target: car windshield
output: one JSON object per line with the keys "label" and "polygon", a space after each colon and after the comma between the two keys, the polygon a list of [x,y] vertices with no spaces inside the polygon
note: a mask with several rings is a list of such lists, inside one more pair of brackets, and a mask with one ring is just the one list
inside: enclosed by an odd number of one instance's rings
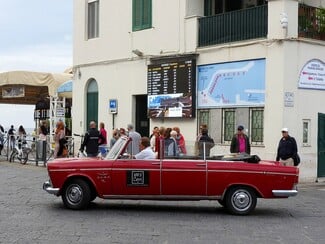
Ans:
{"label": "car windshield", "polygon": [[121,151],[124,147],[128,140],[128,137],[124,136],[123,136],[118,139],[109,151],[106,157],[104,158],[109,159],[115,159],[120,155]]}

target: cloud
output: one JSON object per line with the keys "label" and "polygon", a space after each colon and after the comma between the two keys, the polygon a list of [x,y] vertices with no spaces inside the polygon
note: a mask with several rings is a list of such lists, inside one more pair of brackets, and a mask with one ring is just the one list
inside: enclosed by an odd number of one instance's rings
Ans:
{"label": "cloud", "polygon": [[23,47],[19,49],[9,50],[1,55],[0,64],[0,70],[6,71],[23,70],[41,72],[61,73],[68,68],[72,66],[72,45],[64,43],[60,43],[58,44],[42,44],[31,46]]}

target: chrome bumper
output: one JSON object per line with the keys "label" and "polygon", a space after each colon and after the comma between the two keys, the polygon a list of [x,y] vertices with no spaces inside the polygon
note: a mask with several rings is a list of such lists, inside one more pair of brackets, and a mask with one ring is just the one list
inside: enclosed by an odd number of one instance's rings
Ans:
{"label": "chrome bumper", "polygon": [[47,181],[43,183],[43,190],[47,191],[49,194],[52,194],[57,196],[59,192],[59,188],[53,188],[51,183],[49,182],[51,181]]}
{"label": "chrome bumper", "polygon": [[298,194],[298,190],[294,189],[292,190],[272,190],[273,195],[277,197],[289,197],[296,196]]}

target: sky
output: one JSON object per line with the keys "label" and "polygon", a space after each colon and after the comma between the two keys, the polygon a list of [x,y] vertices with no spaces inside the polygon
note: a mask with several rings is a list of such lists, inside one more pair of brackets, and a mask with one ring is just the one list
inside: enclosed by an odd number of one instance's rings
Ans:
{"label": "sky", "polygon": [[[0,23],[0,31],[1,35],[0,42],[0,72],[15,71],[19,70],[40,72],[61,73],[68,68],[72,66],[72,53],[73,13],[72,9],[74,0],[1,0]],[[34,123],[33,116],[34,106],[0,104],[0,124],[8,127],[12,124],[18,127],[21,123],[27,128],[34,128]],[[24,115],[22,120],[22,113]]]}

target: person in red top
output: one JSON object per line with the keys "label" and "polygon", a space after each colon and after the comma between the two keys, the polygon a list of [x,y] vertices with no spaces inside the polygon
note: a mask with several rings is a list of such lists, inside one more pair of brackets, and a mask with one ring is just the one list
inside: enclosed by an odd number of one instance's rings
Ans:
{"label": "person in red top", "polygon": [[180,128],[178,127],[174,127],[173,130],[177,132],[176,141],[179,149],[179,153],[181,154],[185,154],[187,153],[186,149],[184,136],[180,133]]}
{"label": "person in red top", "polygon": [[100,122],[100,129],[99,131],[101,135],[102,135],[104,139],[99,139],[99,144],[105,144],[106,146],[107,142],[107,131],[105,130],[105,126],[103,122]]}
{"label": "person in red top", "polygon": [[250,144],[248,136],[244,133],[244,127],[241,125],[239,125],[237,129],[237,133],[233,136],[230,147],[230,152],[233,153],[245,153],[250,154]]}
{"label": "person in red top", "polygon": [[155,150],[154,150],[157,155],[158,160],[159,159],[163,157],[162,156],[164,151],[164,141],[165,127],[160,127],[159,130],[159,134],[156,136],[155,141],[156,139],[155,144]]}

